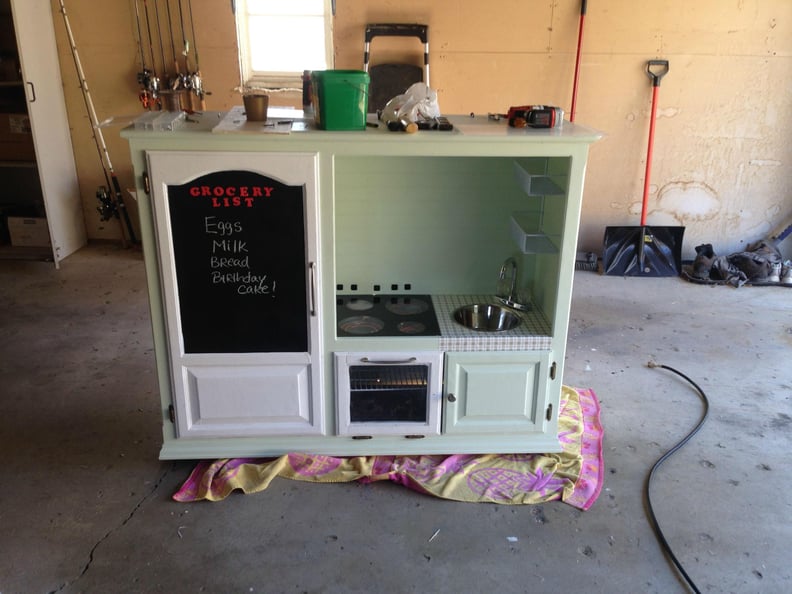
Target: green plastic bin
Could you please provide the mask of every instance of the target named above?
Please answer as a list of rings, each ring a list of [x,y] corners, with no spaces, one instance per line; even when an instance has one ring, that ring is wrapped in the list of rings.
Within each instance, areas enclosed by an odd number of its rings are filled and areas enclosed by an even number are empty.
[[[368,100],[369,74],[360,70],[327,70],[312,72],[313,103],[315,114],[315,120],[318,128],[325,130],[364,130],[366,126],[366,120]]]

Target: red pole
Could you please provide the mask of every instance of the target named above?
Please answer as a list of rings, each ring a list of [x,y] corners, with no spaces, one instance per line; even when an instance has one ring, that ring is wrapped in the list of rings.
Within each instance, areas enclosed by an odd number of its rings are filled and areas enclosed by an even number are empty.
[[[647,153],[643,195],[640,226],[646,226],[646,215],[648,200],[653,153],[653,146],[656,115],[656,104],[658,92],[658,86],[654,85],[653,87],[649,134]]]
[[[641,227],[645,226],[652,162],[654,136],[658,90],[661,80],[669,72],[669,62],[666,60],[649,60],[646,65],[646,73],[651,78],[653,87],[647,154],[641,215]]]
[[[574,122],[576,114],[577,94],[578,89],[579,75],[581,56],[581,50],[583,37],[584,23],[587,6],[587,0],[582,0],[580,15],[578,36],[576,56],[573,87],[572,98],[570,113],[570,122]]]

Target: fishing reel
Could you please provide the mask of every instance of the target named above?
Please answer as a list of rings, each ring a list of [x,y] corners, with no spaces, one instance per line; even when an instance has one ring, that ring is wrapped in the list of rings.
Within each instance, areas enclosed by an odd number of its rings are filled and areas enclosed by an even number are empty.
[[[202,79],[199,73],[195,72],[189,75],[190,83],[189,87],[198,97],[203,98],[205,92],[203,88],[203,84]]]
[[[148,110],[152,109],[157,103],[153,98],[147,88],[140,91],[138,98],[144,108]]]
[[[189,90],[191,85],[190,76],[187,74],[175,73],[169,80],[169,86],[170,90],[174,91],[183,90]]]
[[[144,68],[142,71],[137,73],[137,80],[138,84],[147,89],[149,82],[150,77],[154,74],[148,69]]]
[[[160,102],[159,97],[161,82],[159,78],[151,70],[145,69],[137,74],[137,81],[143,88],[139,94],[139,100],[145,109],[158,108]]]
[[[116,205],[105,186],[99,186],[96,192],[96,197],[100,204],[96,207],[102,221],[107,221],[114,217],[118,219],[119,215],[118,210]]]
[[[178,74],[168,78],[167,85],[170,91],[175,91],[179,89],[181,85],[181,78]]]
[[[143,71],[137,74],[137,81],[145,90],[149,91],[154,98],[156,98],[161,88],[161,83],[159,78],[151,70],[143,68]]]

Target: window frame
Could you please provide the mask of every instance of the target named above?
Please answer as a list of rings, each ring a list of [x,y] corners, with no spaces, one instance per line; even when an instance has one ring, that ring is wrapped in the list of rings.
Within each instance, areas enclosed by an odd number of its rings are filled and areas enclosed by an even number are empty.
[[[276,72],[256,71],[252,69],[251,51],[249,43],[248,24],[248,7],[247,0],[232,0],[236,26],[238,53],[238,61],[240,72],[240,89],[251,88],[276,89],[292,89],[301,90],[301,78],[304,71],[294,72]],[[325,57],[328,69],[332,69],[334,65],[333,36],[333,19],[335,12],[335,0],[323,0],[325,42]],[[291,0],[283,0],[285,4]]]

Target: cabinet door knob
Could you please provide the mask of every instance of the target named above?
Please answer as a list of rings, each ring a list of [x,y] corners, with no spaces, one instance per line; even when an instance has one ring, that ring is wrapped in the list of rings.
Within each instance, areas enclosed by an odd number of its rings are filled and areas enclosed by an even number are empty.
[[[453,394],[448,394],[447,399],[450,402],[456,402],[457,399],[455,395]]]

